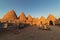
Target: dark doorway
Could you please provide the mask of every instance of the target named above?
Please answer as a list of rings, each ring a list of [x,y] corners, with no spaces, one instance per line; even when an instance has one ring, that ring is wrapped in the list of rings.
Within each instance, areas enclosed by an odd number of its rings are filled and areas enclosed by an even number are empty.
[[[42,25],[42,20],[41,23]]]
[[[53,25],[53,22],[51,21],[48,23],[51,25]]]

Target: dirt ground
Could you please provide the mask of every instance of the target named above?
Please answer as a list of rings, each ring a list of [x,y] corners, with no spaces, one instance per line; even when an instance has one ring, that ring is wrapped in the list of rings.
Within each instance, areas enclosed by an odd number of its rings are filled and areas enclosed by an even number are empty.
[[[21,30],[19,33],[11,32],[0,32],[0,40],[60,40],[60,27],[58,26],[50,26],[51,30],[41,30],[39,29],[35,26],[31,27],[27,27],[22,29]]]

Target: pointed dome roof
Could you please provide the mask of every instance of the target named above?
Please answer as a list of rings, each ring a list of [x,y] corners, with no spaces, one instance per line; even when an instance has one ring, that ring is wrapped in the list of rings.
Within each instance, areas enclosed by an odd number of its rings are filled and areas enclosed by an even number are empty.
[[[47,19],[50,20],[56,20],[56,18],[51,14],[50,13]]]
[[[20,21],[25,21],[26,19],[26,17],[24,13],[25,12],[21,12],[19,17]]]
[[[29,13],[28,17],[27,17],[29,21],[32,21],[33,18],[32,18],[30,14]]]
[[[7,12],[6,16],[5,14],[4,17],[1,19],[6,20],[12,20],[17,19],[17,16],[14,10],[9,10],[11,11]]]
[[[49,17],[53,17],[56,18],[51,14],[49,14],[48,19]]]
[[[44,16],[42,16],[41,15],[40,20],[46,20]]]
[[[32,17],[29,13],[28,18],[32,18]]]
[[[21,12],[19,17],[24,16],[22,17],[26,17],[24,13],[25,12]]]
[[[41,16],[40,21],[40,23],[45,24],[47,23],[47,18],[46,20],[44,16]]]

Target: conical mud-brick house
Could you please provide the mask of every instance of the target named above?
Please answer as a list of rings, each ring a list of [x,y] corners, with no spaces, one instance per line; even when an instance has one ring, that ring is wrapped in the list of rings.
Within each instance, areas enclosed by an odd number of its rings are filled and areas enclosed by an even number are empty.
[[[36,18],[36,25],[39,27],[40,26],[40,22],[39,18]]]
[[[46,24],[47,22],[47,18],[46,20],[44,16],[41,16],[40,19],[40,23],[42,24]]]
[[[27,24],[28,22],[31,26],[33,22],[33,17],[32,19],[31,15],[28,15],[27,20]]]
[[[49,25],[55,25],[56,21],[56,18],[51,14],[50,13],[47,19],[49,21]]]
[[[25,12],[21,12],[19,18],[20,22],[25,23],[26,23],[26,17],[24,13]]]
[[[33,18],[33,25],[39,26],[40,24],[40,20],[37,18]]]
[[[36,18],[33,18],[33,25],[36,25]]]
[[[2,19],[3,21],[7,21],[12,22],[16,19],[17,19],[17,16],[14,10],[9,10],[11,11],[7,12],[6,16],[5,14],[4,17]]]

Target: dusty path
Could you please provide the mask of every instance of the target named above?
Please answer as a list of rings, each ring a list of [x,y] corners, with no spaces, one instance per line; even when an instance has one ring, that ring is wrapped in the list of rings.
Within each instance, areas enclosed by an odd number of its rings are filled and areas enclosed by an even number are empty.
[[[14,32],[10,33],[12,32],[8,32],[0,33],[0,40],[60,40],[60,27],[56,26],[50,26],[51,30],[46,30],[48,31],[44,30],[41,30],[34,26],[35,27],[28,27],[21,29],[21,32],[17,34],[14,34]]]

